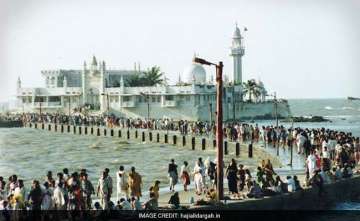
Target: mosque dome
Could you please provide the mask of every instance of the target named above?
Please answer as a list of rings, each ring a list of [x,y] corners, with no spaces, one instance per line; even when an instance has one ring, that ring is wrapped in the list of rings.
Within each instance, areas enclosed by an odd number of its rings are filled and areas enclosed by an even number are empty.
[[[194,62],[191,65],[184,69],[183,76],[185,78],[185,82],[187,83],[191,83],[195,80],[195,84],[202,84],[206,83],[206,72],[204,68],[201,64],[198,64]]]
[[[264,85],[262,81],[260,80],[258,80],[257,83],[259,87],[264,88]]]

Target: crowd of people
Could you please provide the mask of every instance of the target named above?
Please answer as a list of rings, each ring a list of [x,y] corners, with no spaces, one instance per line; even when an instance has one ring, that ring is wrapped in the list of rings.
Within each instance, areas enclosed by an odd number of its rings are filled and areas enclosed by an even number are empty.
[[[360,163],[360,146],[359,137],[352,136],[352,133],[348,133],[322,128],[305,129],[299,128],[292,128],[286,129],[285,127],[263,126],[260,130],[259,137],[256,133],[252,135],[251,140],[258,141],[258,139],[262,140],[266,146],[273,147],[278,147],[278,146],[291,148],[295,147],[300,157],[304,157],[305,163],[305,177],[304,186],[315,186],[319,188],[319,194],[322,194],[323,185],[335,182],[340,179],[351,177],[354,172],[355,167]],[[237,167],[235,160],[233,159],[227,168],[227,175],[230,193],[236,195],[246,187],[248,187],[248,192],[247,197],[261,197],[265,195],[273,195],[286,192],[292,192],[302,189],[297,176],[288,176],[284,182],[280,177],[276,175],[270,161],[262,161],[256,172],[256,178],[252,179],[251,175],[248,171],[244,170],[241,164]]]
[[[29,113],[21,115],[21,117],[24,122],[37,122],[63,124],[77,125],[94,126],[105,126],[111,128],[117,127],[126,128],[148,129],[157,130],[179,131],[182,134],[190,134],[188,133],[203,135],[209,135],[213,129],[209,123],[200,121],[196,122],[190,122],[186,120],[175,121],[172,119],[165,118],[163,119],[151,119],[131,118],[117,117],[114,115],[103,116],[103,115],[96,116],[79,114],[68,115],[60,114],[53,114],[45,113],[41,114],[35,113]]]
[[[230,141],[246,143],[251,143],[264,142],[265,146],[270,146],[274,147],[279,146],[285,149],[286,147],[291,148],[295,146],[298,153],[308,157],[312,151],[318,151],[314,154],[328,154],[331,160],[339,159],[340,154],[343,159],[347,155],[358,163],[360,159],[360,155],[359,138],[354,137],[351,133],[347,133],[323,128],[297,128],[271,125],[267,126],[258,126],[258,124],[252,124],[236,122],[234,123],[224,123],[223,128],[224,138]],[[58,114],[24,114],[22,117],[25,122],[41,122],[65,124],[88,125],[104,126],[111,127],[151,129],[156,130],[166,130],[177,131],[182,134],[203,135],[215,135],[215,130],[214,123],[203,122],[199,121],[195,122],[189,122],[185,120],[176,121],[169,119],[150,119],[150,120],[126,118],[118,118],[113,115],[109,116],[87,116],[79,114],[70,116]],[[341,152],[343,146],[345,153]]]
[[[140,201],[142,197],[142,176],[135,169],[135,167],[131,167],[129,171],[126,171],[124,166],[120,166],[118,171],[115,173],[116,181],[116,186],[113,185],[113,179],[108,168],[103,170],[96,186],[93,185],[88,176],[87,169],[82,169],[69,174],[69,170],[65,168],[54,177],[52,171],[48,171],[43,180],[33,180],[30,188],[26,187],[23,179],[19,179],[17,175],[12,175],[6,180],[0,176],[0,210],[66,210],[70,211],[99,210],[153,210],[159,208],[159,199],[160,181],[156,180],[153,185],[149,188],[149,197],[143,202]],[[191,172],[186,160],[180,171],[180,176],[178,176],[178,169],[174,159],[171,160],[168,170],[169,184],[172,194],[168,202],[168,208],[176,209],[180,208],[180,201],[178,192],[174,191],[179,179],[183,181],[184,190],[188,191],[187,187],[190,183],[191,176],[194,180],[199,196],[205,188],[205,171],[209,171],[207,174],[210,174],[209,159],[205,160],[206,166],[200,157]],[[200,179],[196,176],[200,173]],[[116,196],[116,203],[113,202]],[[212,173],[216,172],[213,168]],[[211,182],[214,183],[212,177]],[[96,198],[94,203],[95,194]]]
[[[306,174],[305,180],[302,186],[297,176],[287,176],[285,181],[276,174],[270,161],[262,161],[253,175],[244,165],[238,164],[233,158],[226,168],[225,175],[228,181],[228,188],[231,198],[256,198],[301,190],[305,186],[315,186],[319,188],[319,194],[323,194],[323,185],[328,184],[340,179],[351,177],[354,172],[354,167],[360,163],[360,145],[359,138],[349,133],[322,128],[298,128],[271,125],[265,126],[237,122],[224,124],[224,137],[230,141],[255,143],[262,142],[267,147],[295,148],[300,157],[304,157]],[[113,193],[113,182],[108,168],[103,171],[95,189],[89,180],[86,169],[70,174],[66,168],[54,178],[50,170],[43,183],[35,179],[29,192],[24,185],[24,181],[13,175],[6,181],[0,176],[0,199],[2,208],[42,210],[54,209],[59,210],[118,209],[132,210],[149,209],[158,209],[160,181],[156,180],[149,190],[149,197],[144,203],[140,202],[141,196],[142,177],[133,167],[127,172],[121,165],[116,174],[116,204],[110,200]],[[112,127],[135,128],[178,131],[182,134],[191,134],[207,135],[215,133],[215,125],[204,122],[173,121],[169,119],[149,120],[122,118],[117,118],[113,116],[85,116],[80,114],[71,116],[56,114],[24,114],[20,117],[27,122],[40,122],[83,125],[92,125]],[[192,181],[197,195],[205,195],[210,201],[215,199],[216,193],[216,176],[217,162],[206,159],[198,158],[191,170],[188,161],[183,162],[178,174],[178,167],[173,158],[168,165],[169,188],[173,195],[168,202],[171,208],[180,208],[179,194],[174,189],[180,179],[185,192]],[[92,198],[96,194],[99,200],[93,203]]]
[[[144,206],[140,204],[142,178],[135,170],[133,166],[128,173],[124,171],[124,167],[120,166],[119,170],[116,174],[117,190],[117,202],[115,205],[111,200],[113,193],[113,181],[110,175],[110,171],[107,167],[102,173],[95,188],[92,184],[85,169],[83,169],[79,172],[76,171],[70,174],[67,168],[64,168],[62,172],[58,172],[55,178],[50,170],[43,181],[33,180],[30,189],[26,188],[22,179],[18,179],[17,175],[10,176],[7,181],[0,177],[0,205],[1,209],[25,210],[83,210],[96,209],[123,208],[128,209],[132,208],[140,209]],[[94,194],[98,197],[98,201],[93,203]]]

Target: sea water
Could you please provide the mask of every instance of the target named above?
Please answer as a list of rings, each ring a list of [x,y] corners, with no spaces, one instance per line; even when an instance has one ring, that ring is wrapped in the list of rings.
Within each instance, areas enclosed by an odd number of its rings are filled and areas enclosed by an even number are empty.
[[[332,121],[333,122],[319,123],[295,123],[295,126],[312,127],[324,127],[341,131],[352,132],[354,136],[360,137],[360,101],[354,101],[343,99],[299,99],[295,100],[289,100],[290,107],[292,112],[294,116],[322,116]],[[342,202],[337,203],[334,209],[337,210],[360,210],[360,201]]]
[[[4,176],[5,179],[12,174],[16,174],[23,179],[28,187],[32,179],[43,181],[48,170],[53,171],[54,178],[57,172],[66,167],[71,171],[79,170],[83,168],[87,168],[92,184],[96,184],[102,170],[108,166],[115,182],[114,175],[120,165],[124,165],[128,170],[133,165],[143,177],[145,192],[155,179],[160,180],[163,186],[168,184],[167,165],[171,158],[175,159],[179,166],[186,160],[192,167],[198,157],[214,159],[215,150],[197,151],[167,145],[148,143],[127,143],[118,139],[90,136],[82,136],[71,134],[64,134],[26,128],[0,128],[0,176]],[[343,99],[300,99],[288,101],[294,116],[324,116],[333,122],[311,123],[295,123],[293,127],[306,127],[310,128],[323,127],[342,131],[351,132],[356,136],[360,136],[360,101],[350,101]],[[346,208],[350,207],[356,209],[360,208],[360,203],[354,202],[345,202]],[[274,124],[274,121],[262,121],[258,124]],[[279,122],[287,127],[292,124]],[[336,208],[344,208],[340,202]]]

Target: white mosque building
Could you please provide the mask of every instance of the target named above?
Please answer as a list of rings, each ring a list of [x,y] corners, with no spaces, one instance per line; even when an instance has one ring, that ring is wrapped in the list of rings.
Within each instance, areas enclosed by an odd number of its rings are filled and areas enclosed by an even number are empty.
[[[193,62],[184,71],[182,75],[184,81],[174,85],[165,84],[148,87],[128,87],[125,83],[130,76],[141,72],[140,66],[135,64],[134,70],[108,70],[104,61],[99,61],[93,56],[89,66],[85,61],[82,70],[44,70],[40,72],[45,80],[45,87],[37,88],[24,88],[19,78],[17,84],[17,97],[19,101],[18,112],[56,112],[68,114],[78,110],[82,107],[88,106],[87,114],[114,114],[121,117],[144,118],[170,118],[176,120],[201,121],[211,121],[215,119],[216,97],[216,91],[215,82],[211,81],[202,65]],[[237,26],[233,35],[230,55],[233,60],[232,82],[225,79],[223,98],[223,108],[224,120],[232,120],[260,118],[275,116],[274,101],[265,99],[267,94],[262,82],[257,81],[258,92],[248,96],[252,99],[247,102],[242,76],[242,58],[245,53],[240,30]],[[279,116],[287,118],[290,114],[290,109],[286,100],[277,100],[277,111]]]

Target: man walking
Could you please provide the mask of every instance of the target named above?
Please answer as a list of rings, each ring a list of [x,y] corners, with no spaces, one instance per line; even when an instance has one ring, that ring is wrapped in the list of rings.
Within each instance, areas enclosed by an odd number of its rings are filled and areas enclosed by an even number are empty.
[[[109,180],[107,177],[107,173],[104,171],[103,170],[102,176],[99,180],[98,182],[97,189],[97,195],[100,199],[100,203],[101,207],[105,210],[108,209],[109,196],[110,188]]]

